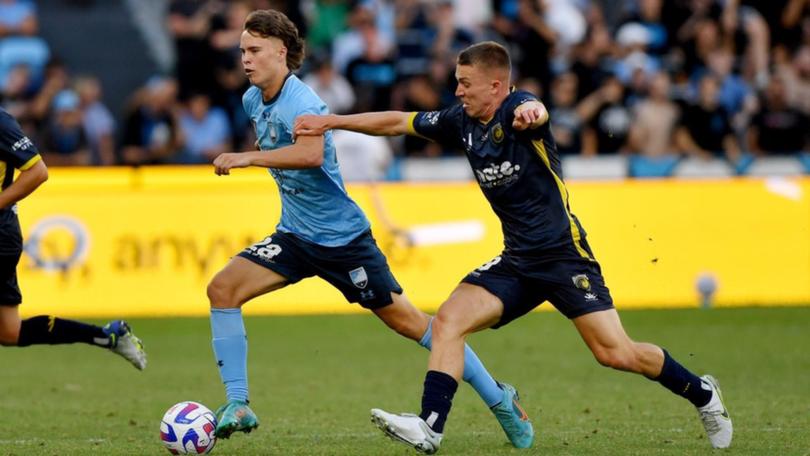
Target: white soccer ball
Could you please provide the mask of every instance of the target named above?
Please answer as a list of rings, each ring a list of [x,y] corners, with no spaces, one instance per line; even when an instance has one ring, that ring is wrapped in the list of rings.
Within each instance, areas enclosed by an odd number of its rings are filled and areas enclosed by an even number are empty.
[[[164,414],[160,426],[160,439],[171,454],[205,454],[210,452],[214,447],[216,440],[214,433],[217,424],[217,420],[213,412],[202,404],[191,401],[186,401],[175,404]]]

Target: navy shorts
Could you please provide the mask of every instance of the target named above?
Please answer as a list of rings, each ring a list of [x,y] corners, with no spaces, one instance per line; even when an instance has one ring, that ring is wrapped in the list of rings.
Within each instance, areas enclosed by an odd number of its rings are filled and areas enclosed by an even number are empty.
[[[493,328],[498,328],[527,313],[546,301],[551,302],[557,310],[570,319],[594,312],[613,308],[613,301],[605,284],[599,263],[576,260],[559,260],[535,265],[529,270],[518,269],[508,255],[501,255],[468,274],[461,282],[480,286],[496,296],[502,301],[504,308],[501,318]]]
[[[377,245],[370,231],[367,231],[344,246],[336,247],[325,247],[302,239],[290,233],[277,232],[242,251],[238,255],[284,276],[290,284],[312,276],[321,277],[342,292],[348,302],[359,303],[363,308],[376,309],[393,303],[391,293],[401,294],[403,290],[390,271],[386,258]]]
[[[16,213],[10,208],[0,209],[0,305],[7,305],[14,306],[21,303],[22,298],[17,279],[16,269],[23,250],[23,245],[20,227]]]

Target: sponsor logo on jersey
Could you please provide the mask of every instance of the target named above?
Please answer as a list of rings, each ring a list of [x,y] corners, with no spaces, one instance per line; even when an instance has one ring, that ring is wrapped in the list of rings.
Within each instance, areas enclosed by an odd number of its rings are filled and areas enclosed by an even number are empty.
[[[431,125],[436,125],[438,122],[439,117],[440,113],[439,111],[433,111],[425,114],[424,119]]]
[[[31,141],[28,137],[23,137],[12,145],[12,151],[24,150],[29,148],[33,146],[33,143]]]
[[[516,181],[519,177],[520,165],[513,165],[510,161],[506,161],[500,164],[491,164],[482,169],[476,169],[475,173],[481,187],[486,188],[492,188],[510,184]]]

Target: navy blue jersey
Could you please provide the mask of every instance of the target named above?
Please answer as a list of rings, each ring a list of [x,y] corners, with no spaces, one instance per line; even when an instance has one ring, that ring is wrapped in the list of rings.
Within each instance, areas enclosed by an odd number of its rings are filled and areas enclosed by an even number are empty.
[[[460,105],[440,111],[413,113],[410,124],[412,132],[452,148],[464,150],[480,187],[502,224],[505,253],[523,265],[563,259],[594,261],[585,239],[585,232],[569,208],[568,193],[562,179],[560,162],[548,122],[536,129],[521,131],[513,129],[514,110],[523,103],[537,100],[535,96],[525,91],[512,91],[504,101],[491,120],[486,125],[468,116]]]
[[[18,123],[11,115],[0,107],[0,176],[2,176],[2,189],[6,189],[13,182],[15,169],[26,170],[33,166],[41,158],[35,146],[25,135],[22,131]]]

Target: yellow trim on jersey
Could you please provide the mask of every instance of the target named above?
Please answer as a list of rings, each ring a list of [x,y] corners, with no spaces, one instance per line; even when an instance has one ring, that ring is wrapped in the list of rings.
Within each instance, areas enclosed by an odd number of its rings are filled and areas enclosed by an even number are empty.
[[[39,161],[41,160],[41,155],[37,154],[19,168],[22,172],[29,169],[33,166]]]
[[[415,129],[414,124],[415,119],[418,114],[418,112],[413,112],[409,114],[408,123],[407,121],[408,125],[407,124],[408,129],[407,134],[414,135],[418,135],[418,134]]]
[[[408,131],[405,133],[412,136],[417,136],[424,139],[431,141],[435,141],[434,139],[423,135],[416,131],[414,124],[416,116],[420,113],[418,112],[413,112],[409,114],[408,125]]]
[[[572,216],[569,210],[569,201],[568,192],[563,182],[552,169],[548,155],[542,140],[533,140],[532,143],[537,153],[552,175],[556,183],[563,201],[564,209],[569,220],[570,228],[575,247],[581,256],[593,260],[581,244],[582,237],[578,226]]]

